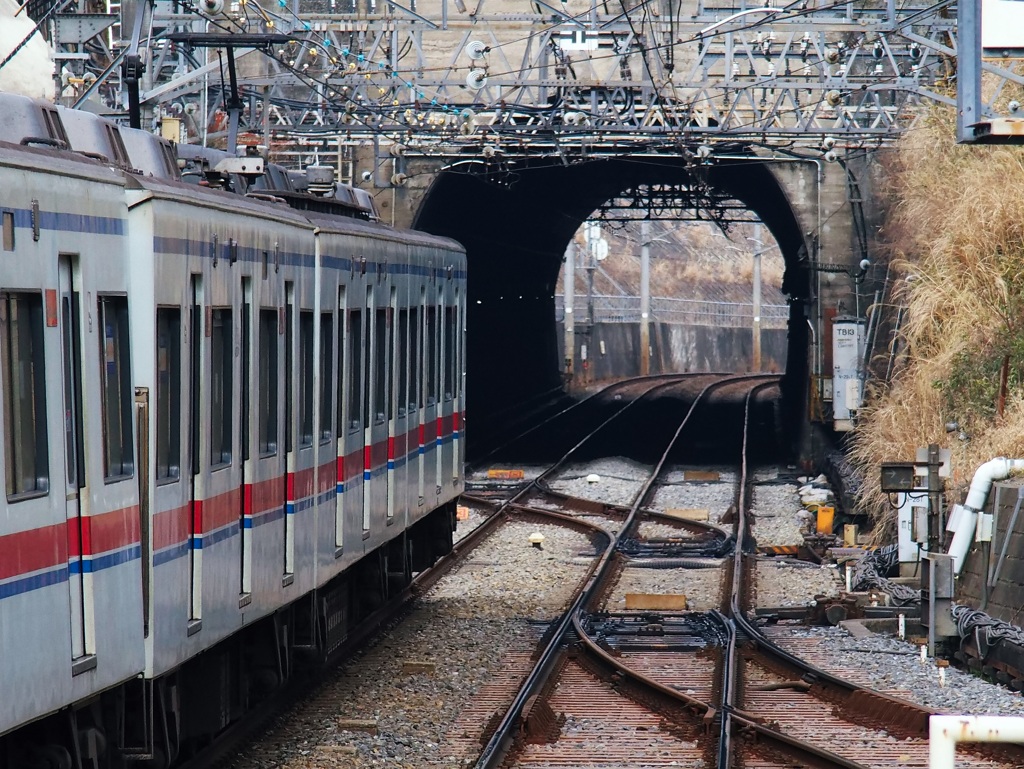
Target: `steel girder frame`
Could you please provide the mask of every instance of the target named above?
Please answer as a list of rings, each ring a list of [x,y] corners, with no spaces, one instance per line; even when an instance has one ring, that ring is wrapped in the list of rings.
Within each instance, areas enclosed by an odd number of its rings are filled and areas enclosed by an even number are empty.
[[[465,13],[463,0],[435,0],[429,12],[388,0],[353,14],[279,16],[273,31],[291,31],[296,41],[270,51],[265,72],[240,80],[251,107],[242,116],[243,131],[341,136],[346,143],[401,143],[408,153],[455,157],[482,150],[506,156],[529,154],[592,155],[642,151],[674,151],[720,140],[820,146],[829,136],[846,147],[890,142],[918,120],[926,101],[955,105],[956,9],[949,0],[933,5],[895,8],[894,2],[855,2],[804,8],[792,4],[776,8],[712,7],[704,2],[681,11],[677,0],[648,0],[621,12],[593,1],[579,16],[544,3],[523,3],[525,13],[487,13],[484,1]],[[983,66],[996,80],[982,111],[994,115],[1008,85],[1021,86],[1024,78],[1010,67]],[[197,92],[203,83],[181,71],[174,73],[176,97]],[[220,28],[243,28],[237,20],[217,19]],[[215,92],[208,101],[212,113],[221,99]]]

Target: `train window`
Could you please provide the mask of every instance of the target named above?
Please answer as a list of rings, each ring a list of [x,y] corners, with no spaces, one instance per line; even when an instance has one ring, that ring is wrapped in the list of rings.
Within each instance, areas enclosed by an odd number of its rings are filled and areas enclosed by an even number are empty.
[[[15,245],[15,227],[14,212],[5,210],[2,214],[2,235],[3,249],[6,251],[14,251]]]
[[[422,404],[421,357],[421,334],[420,311],[419,307],[413,307],[410,311],[409,337],[410,341],[409,360],[409,379],[411,387],[408,401],[410,411],[418,409]]]
[[[313,373],[314,329],[314,314],[310,311],[301,311],[300,316],[300,362],[299,375],[300,379],[299,446],[303,447],[312,445],[313,439],[314,377]]]
[[[162,155],[168,176],[173,179],[178,178],[180,174],[175,154],[170,144],[165,142],[161,144]]]
[[[388,309],[376,309],[376,318],[375,361],[374,403],[375,419],[378,422],[388,420],[390,416],[390,398],[388,398],[388,365],[391,360],[389,340],[390,329],[388,319]]]
[[[118,164],[126,167],[130,167],[130,162],[129,157],[118,128],[115,126],[105,125],[105,127],[109,142],[114,152],[114,159]]]
[[[212,309],[211,350],[211,414],[210,425],[211,447],[211,466],[221,466],[230,464],[232,456],[233,352],[233,337],[232,312],[229,308]]]
[[[409,362],[408,358],[409,348],[409,332],[408,328],[409,314],[408,309],[403,309],[398,312],[397,337],[398,377],[396,402],[399,407],[399,416],[404,415],[408,399],[408,376]]]
[[[332,438],[332,377],[334,372],[333,357],[334,336],[333,331],[333,313],[321,313],[320,356],[319,364],[320,378],[320,436],[323,441]]]
[[[156,477],[158,482],[172,482],[180,478],[181,376],[181,312],[179,308],[158,308],[156,316],[156,345],[157,359],[156,402]]]
[[[451,400],[454,396],[454,387],[456,366],[455,355],[455,325],[456,312],[455,307],[450,306],[445,308],[444,337],[444,359],[443,363],[444,377],[443,392],[446,400]]]
[[[426,402],[428,406],[437,403],[438,346],[437,333],[437,308],[431,304],[426,310],[425,368],[426,382]]]
[[[348,416],[350,428],[355,428],[363,423],[362,406],[362,314],[360,310],[352,310],[349,315],[348,333],[349,389]]]
[[[117,296],[103,296],[99,300],[102,333],[101,342],[101,380],[103,421],[104,477],[108,480],[119,480],[131,476],[133,472],[134,453],[132,443],[132,412],[134,396],[131,381],[127,297]]]
[[[276,454],[278,442],[278,311],[274,309],[261,309],[259,316],[259,396],[260,400],[259,419],[259,453],[264,456]]]
[[[44,109],[43,114],[47,127],[48,137],[62,143],[64,149],[68,148],[70,144],[66,131],[58,112],[54,109]]]
[[[45,376],[43,361],[43,312],[41,295],[29,293],[0,293],[0,353],[6,424],[5,435],[6,494],[9,500],[46,494],[49,489],[48,466],[48,445],[46,425]]]

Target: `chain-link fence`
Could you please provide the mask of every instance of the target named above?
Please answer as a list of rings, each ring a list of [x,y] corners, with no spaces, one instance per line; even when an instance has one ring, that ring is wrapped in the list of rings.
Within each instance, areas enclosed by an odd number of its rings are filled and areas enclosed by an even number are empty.
[[[740,303],[657,297],[651,297],[651,316],[653,321],[672,324],[748,328],[753,324],[753,303]],[[593,295],[593,322],[635,323],[640,321],[640,298],[635,296]],[[761,304],[761,327],[765,329],[785,328],[789,313],[788,305]],[[576,295],[575,300],[575,312],[577,322],[587,320],[588,310],[588,298],[584,295]],[[564,295],[555,295],[556,321],[564,320]]]

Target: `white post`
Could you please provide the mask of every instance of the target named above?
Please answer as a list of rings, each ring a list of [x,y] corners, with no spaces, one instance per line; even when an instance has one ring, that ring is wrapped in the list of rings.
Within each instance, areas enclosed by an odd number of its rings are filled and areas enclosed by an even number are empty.
[[[642,220],[641,225],[641,267],[640,290],[640,376],[647,376],[650,372],[650,252],[649,246],[651,225],[649,220]]]
[[[929,719],[929,769],[955,769],[955,757],[957,742],[983,742],[1024,743],[1024,717],[1010,716],[987,716],[932,715]]]
[[[565,373],[567,380],[571,383],[574,372],[575,344],[574,337],[575,325],[574,304],[576,244],[573,240],[566,246],[563,279],[564,314],[564,341]]]

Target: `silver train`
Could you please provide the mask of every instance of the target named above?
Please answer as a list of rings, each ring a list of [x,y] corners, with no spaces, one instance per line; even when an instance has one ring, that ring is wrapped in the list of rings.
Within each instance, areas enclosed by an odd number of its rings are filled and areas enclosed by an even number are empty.
[[[456,497],[463,488],[465,253],[456,242],[376,224],[367,199],[350,190],[302,192],[283,170],[250,159],[182,148],[96,117],[13,96],[0,96],[0,453],[6,489],[0,501],[0,768],[96,769],[138,764],[158,769],[188,756],[290,677],[305,660],[327,658],[355,624],[451,547]]]

